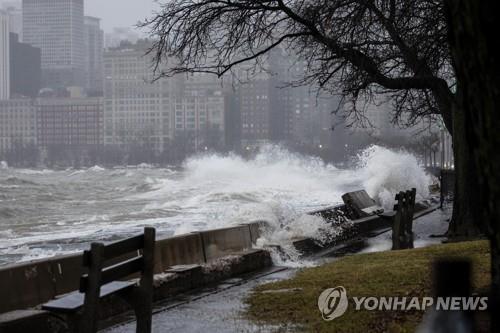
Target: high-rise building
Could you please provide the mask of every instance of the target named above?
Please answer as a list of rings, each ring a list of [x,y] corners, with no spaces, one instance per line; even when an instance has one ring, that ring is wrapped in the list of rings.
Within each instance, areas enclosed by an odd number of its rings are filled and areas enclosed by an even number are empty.
[[[332,137],[333,118],[331,114],[338,105],[338,99],[327,94],[319,94],[315,86],[303,86],[297,83],[307,74],[307,62],[279,48],[272,51],[266,61],[260,64],[265,69],[260,71],[251,64],[239,66],[236,75],[238,80],[234,83],[235,91],[231,97],[231,107],[225,116],[231,116],[227,122],[232,128],[239,127],[240,134],[231,129],[232,138],[241,142],[241,148],[249,149],[271,142],[280,142],[307,151],[316,151],[329,149],[332,144]]]
[[[228,123],[226,123],[231,91],[231,87],[226,76],[219,78],[212,74],[202,73],[191,73],[185,75],[182,81],[182,94],[175,99],[175,131],[177,138],[182,137],[188,138],[190,142],[189,146],[190,150],[219,149],[226,147],[227,139],[231,139],[226,132]]]
[[[0,100],[10,99],[10,52],[9,17],[7,13],[3,11],[0,11]]]
[[[42,59],[42,78],[43,86],[52,88],[74,86],[84,86],[85,53],[84,36],[84,0],[23,0],[23,42],[41,49]]]
[[[182,144],[186,146],[189,151],[195,151],[207,149],[219,149],[225,146],[224,138],[225,124],[225,98],[221,90],[216,91],[209,91],[202,94],[201,93],[191,96],[182,95],[172,99],[173,105],[172,109],[175,110],[175,127],[174,132],[176,141],[183,140]]]
[[[208,149],[218,149],[224,147],[225,117],[226,102],[221,83],[214,76],[200,75],[179,75],[169,78],[155,79],[153,56],[144,54],[150,45],[145,41],[141,41],[136,44],[123,44],[118,48],[106,50],[104,57],[104,129],[104,139],[106,145],[146,147],[158,153],[165,152],[171,148],[181,154],[192,151]]]
[[[104,34],[100,27],[100,18],[85,16],[85,32],[84,36],[85,44],[85,87],[89,95],[94,96],[102,96],[103,90],[103,70]]]
[[[144,55],[150,43],[145,42],[106,51],[104,57],[104,141],[106,145],[112,145],[125,146],[129,145],[146,146],[157,151],[163,151],[173,137],[173,125],[171,107],[171,100],[174,94],[174,79],[164,79],[154,80],[154,72],[152,58]]]
[[[240,115],[241,125],[241,142],[244,147],[258,146],[271,141],[271,136],[270,119],[272,111],[270,97],[271,83],[270,76],[266,71],[253,76],[248,82],[244,77],[243,82],[236,87],[236,97]]]
[[[22,33],[23,29],[22,22],[22,6],[21,1],[7,1],[2,4],[2,9],[8,14],[10,22],[9,27],[10,25],[10,32],[18,35],[21,42],[22,40]]]
[[[10,36],[10,73],[11,95],[14,98],[24,96],[33,98],[38,96],[38,94],[41,88],[41,52],[39,48],[36,48],[28,44],[19,42],[17,34],[11,33]]]

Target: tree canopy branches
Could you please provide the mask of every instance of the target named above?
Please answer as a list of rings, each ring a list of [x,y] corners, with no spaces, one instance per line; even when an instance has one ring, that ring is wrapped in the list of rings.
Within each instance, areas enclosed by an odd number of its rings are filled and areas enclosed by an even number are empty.
[[[451,115],[454,79],[448,48],[446,23],[442,0],[196,0],[172,0],[162,5],[160,12],[142,25],[150,29],[155,41],[152,52],[158,65],[170,58],[176,58],[177,64],[158,74],[164,76],[188,72],[206,72],[221,76],[243,63],[257,60],[278,46],[285,48],[307,61],[307,76],[300,80],[299,84],[316,84],[322,89],[336,93],[340,92],[352,104],[351,112],[358,112],[358,100],[371,99],[374,94],[383,94],[390,97],[395,107],[394,122],[404,121],[412,125],[423,117],[438,114],[442,115],[448,130],[452,132]]]

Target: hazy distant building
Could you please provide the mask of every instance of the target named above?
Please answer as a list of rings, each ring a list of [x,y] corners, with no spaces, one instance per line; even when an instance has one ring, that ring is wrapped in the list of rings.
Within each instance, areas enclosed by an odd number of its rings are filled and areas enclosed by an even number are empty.
[[[176,97],[172,100],[175,113],[175,129],[174,131],[176,139],[187,140],[188,148],[195,151],[206,149],[219,149],[225,146],[225,98],[221,90],[196,94],[192,96],[185,95]]]
[[[148,46],[147,42],[106,51],[104,57],[104,139],[106,145],[133,145],[146,146],[157,151],[163,151],[173,137],[173,123],[171,105],[175,87],[179,90],[180,86],[175,84],[173,79],[162,79],[154,81],[153,64],[150,56],[145,56],[145,51]]]
[[[37,139],[39,147],[59,147],[63,146],[80,147],[97,146],[102,144],[102,132],[103,104],[101,98],[38,98],[39,109],[37,117]]]
[[[44,87],[84,86],[85,53],[84,36],[84,0],[23,0],[23,42],[41,49],[42,59],[42,79]]]
[[[103,63],[104,41],[104,34],[100,27],[100,18],[85,16],[85,32],[84,36],[85,44],[85,87],[89,95],[94,96],[102,96],[103,92]]]
[[[35,145],[36,143],[36,125],[37,103],[32,99],[25,98],[23,99],[13,99],[0,101],[0,152],[5,152],[18,146]]]
[[[120,43],[125,41],[134,44],[140,39],[140,35],[130,27],[118,27],[113,29],[111,33],[106,33],[104,36],[104,44],[105,48],[115,48],[120,46]]]
[[[10,60],[9,62],[10,54],[9,17],[7,13],[3,11],[0,11],[0,100],[10,99]]]
[[[258,146],[271,141],[271,135],[270,120],[272,108],[270,99],[271,81],[268,73],[259,73],[250,80],[238,85],[236,89],[236,100],[240,111],[241,131],[241,143],[243,147]]]
[[[392,104],[389,100],[385,100],[386,96],[378,96],[375,100],[364,107],[364,123],[356,128],[357,132],[363,132],[368,134],[373,138],[378,141],[384,142],[385,141],[389,142],[398,140],[402,143],[401,139],[409,138],[413,136],[412,130],[403,128],[392,122],[394,114],[394,108]],[[402,115],[401,120],[403,125],[407,115]]]
[[[11,33],[10,36],[10,74],[11,94],[14,98],[22,96],[33,97],[31,98],[37,97],[41,87],[41,50],[28,44],[19,42],[17,34]]]
[[[177,137],[182,136],[189,137],[191,150],[216,149],[220,149],[226,147],[228,136],[226,132],[228,128],[226,113],[229,112],[230,100],[228,97],[232,92],[231,86],[226,77],[220,78],[212,74],[202,73],[191,73],[185,75],[178,84],[182,84],[182,90],[175,100],[175,132]]]
[[[277,49],[272,51],[266,61],[262,65],[265,70],[260,72],[258,68],[256,74],[252,65],[243,65],[238,68],[234,93],[229,94],[228,102],[230,106],[226,116],[227,130],[233,140],[239,140],[242,149],[251,149],[266,143],[284,143],[306,152],[320,153],[321,150],[330,151],[333,145],[345,145],[344,139],[334,142],[333,137],[340,137],[336,134],[332,135],[332,128],[335,124],[331,113],[338,107],[338,99],[325,93],[319,94],[313,86],[302,86],[296,83],[307,74],[307,62],[303,61],[281,49]],[[239,128],[239,134],[232,129]]]
[[[2,9],[8,14],[9,20],[10,32],[18,35],[20,40],[22,41],[23,24],[22,21],[22,6],[21,1],[5,1],[2,5]]]

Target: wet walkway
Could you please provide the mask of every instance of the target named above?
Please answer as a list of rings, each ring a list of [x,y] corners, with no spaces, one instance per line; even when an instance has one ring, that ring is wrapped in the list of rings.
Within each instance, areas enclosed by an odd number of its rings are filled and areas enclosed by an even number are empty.
[[[239,278],[227,280],[215,287],[207,288],[190,295],[183,295],[162,304],[156,304],[153,317],[153,332],[185,333],[234,333],[239,332],[252,333],[275,332],[276,327],[258,325],[247,320],[242,316],[245,309],[244,299],[257,285],[289,278],[295,273],[294,269],[275,267],[269,270]],[[115,326],[103,331],[107,333],[135,333],[135,321],[127,323]]]

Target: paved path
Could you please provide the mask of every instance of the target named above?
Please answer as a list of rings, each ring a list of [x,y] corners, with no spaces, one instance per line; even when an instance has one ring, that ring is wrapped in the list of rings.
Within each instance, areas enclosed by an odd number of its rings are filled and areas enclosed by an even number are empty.
[[[205,289],[192,295],[185,295],[155,306],[155,313],[153,317],[153,332],[165,332],[208,333],[265,332],[276,331],[276,327],[263,326],[252,323],[242,317],[242,313],[245,308],[244,299],[253,288],[259,284],[271,282],[288,278],[294,274],[295,270],[275,267],[270,270],[240,278],[224,281],[224,283],[210,289]],[[135,322],[125,323],[103,331],[107,333],[135,333]]]

